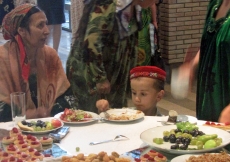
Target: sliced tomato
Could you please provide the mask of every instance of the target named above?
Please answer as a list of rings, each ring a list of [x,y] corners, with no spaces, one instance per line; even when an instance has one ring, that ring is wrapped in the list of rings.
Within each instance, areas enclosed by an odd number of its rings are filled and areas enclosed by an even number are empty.
[[[67,108],[65,108],[64,113],[66,115],[71,115],[72,114],[72,110]]]

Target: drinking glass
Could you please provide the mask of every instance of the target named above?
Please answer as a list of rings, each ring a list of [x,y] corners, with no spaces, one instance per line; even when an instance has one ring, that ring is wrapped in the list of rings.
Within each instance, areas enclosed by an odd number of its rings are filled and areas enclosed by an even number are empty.
[[[25,98],[25,93],[23,92],[14,92],[10,94],[11,102],[12,119],[13,120],[15,125],[17,125],[18,122],[26,119],[26,115]]]

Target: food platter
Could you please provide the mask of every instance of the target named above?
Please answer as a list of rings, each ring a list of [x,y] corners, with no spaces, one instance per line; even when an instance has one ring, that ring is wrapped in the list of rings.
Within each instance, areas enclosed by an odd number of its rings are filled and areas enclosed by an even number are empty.
[[[61,116],[64,112],[59,113],[54,116],[54,117],[59,119],[64,123],[67,124],[79,125],[80,124],[92,123],[96,121],[94,120],[99,120],[100,118],[101,117],[97,114],[92,112],[87,111],[83,111],[91,115],[92,117],[92,119],[88,118],[89,119],[75,122],[68,122],[60,119],[60,115]]]
[[[27,133],[36,135],[43,134],[47,134],[51,132],[55,131],[63,127],[64,125],[64,124],[60,119],[61,125],[61,126],[50,130],[40,131],[29,131],[21,130],[22,133]],[[44,118],[44,121],[50,121],[53,119],[45,120]],[[32,119],[30,120],[25,120],[28,121],[35,121]]]
[[[211,122],[203,121],[198,123],[201,124],[205,126],[208,126],[217,128],[230,132],[230,124],[221,123],[215,122]]]
[[[164,152],[167,152],[173,154],[197,154],[201,153],[210,152],[221,148],[225,146],[230,143],[230,133],[227,132],[223,130],[219,130],[221,129],[205,126],[197,126],[199,130],[203,131],[206,134],[217,134],[219,138],[222,138],[222,141],[221,145],[214,148],[198,150],[182,150],[170,149],[170,148],[172,144],[168,142],[164,142],[163,144],[159,144],[153,143],[153,138],[163,138],[163,132],[165,131],[169,131],[172,129],[176,129],[176,125],[166,125],[168,126],[164,126],[152,128],[146,130],[140,134],[140,136],[141,140],[154,148],[155,148]]]
[[[105,117],[105,113],[100,113],[100,117],[105,118],[103,119],[107,121],[118,122],[127,122],[134,121],[144,118],[144,113],[141,111],[128,108],[124,108],[120,109],[112,109],[105,111],[109,114],[110,118],[109,119]]]
[[[184,154],[186,155],[181,155],[176,157],[171,160],[171,162],[187,162],[190,157],[193,156],[197,157],[203,155],[201,154]],[[214,154],[215,154],[216,157],[216,155],[219,156],[217,155],[223,156],[223,152],[222,154],[218,153],[208,153],[208,154],[205,155],[210,155],[214,156]],[[229,154],[224,154],[224,156],[228,155]]]
[[[197,154],[184,154],[186,155],[181,155],[176,157],[171,160],[171,162],[186,162],[186,160],[188,160],[190,156],[200,156]]]

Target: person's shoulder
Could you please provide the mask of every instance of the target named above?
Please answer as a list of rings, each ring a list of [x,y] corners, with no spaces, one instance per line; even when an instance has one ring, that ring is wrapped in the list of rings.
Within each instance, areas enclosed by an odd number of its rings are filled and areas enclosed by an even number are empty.
[[[58,57],[58,55],[57,51],[53,48],[47,45],[46,44],[43,48],[43,52],[44,50],[46,54],[53,55],[57,55]]]
[[[2,57],[7,56],[9,49],[9,42],[4,43],[6,44],[0,45],[0,57]]]

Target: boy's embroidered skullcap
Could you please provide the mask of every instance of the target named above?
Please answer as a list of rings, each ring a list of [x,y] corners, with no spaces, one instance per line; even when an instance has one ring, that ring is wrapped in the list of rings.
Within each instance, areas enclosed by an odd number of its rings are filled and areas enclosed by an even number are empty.
[[[138,66],[130,70],[130,79],[136,78],[139,77],[147,77],[155,79],[158,79],[164,81],[166,80],[166,72],[163,70],[155,66]]]

